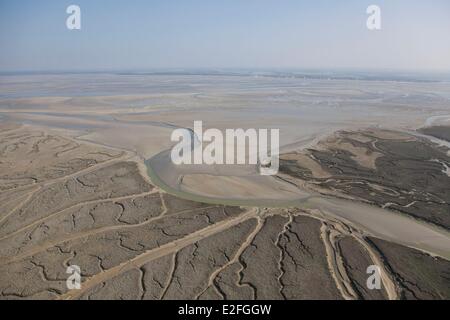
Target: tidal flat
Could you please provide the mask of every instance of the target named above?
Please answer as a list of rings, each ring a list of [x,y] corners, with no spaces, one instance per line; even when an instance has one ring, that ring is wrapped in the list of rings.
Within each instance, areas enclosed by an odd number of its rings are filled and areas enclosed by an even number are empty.
[[[0,299],[400,299],[446,299],[450,297],[449,268],[450,162],[448,145],[450,108],[450,82],[436,82],[263,76],[248,74],[227,75],[181,74],[0,75],[0,275]],[[167,155],[173,145],[170,136],[174,129],[191,127],[199,119],[209,128],[274,128],[280,130],[281,158],[279,175],[267,177],[259,176],[255,166],[174,166]],[[82,290],[68,290],[66,268],[72,265],[81,266]],[[372,292],[365,285],[369,265],[380,266],[382,289]]]

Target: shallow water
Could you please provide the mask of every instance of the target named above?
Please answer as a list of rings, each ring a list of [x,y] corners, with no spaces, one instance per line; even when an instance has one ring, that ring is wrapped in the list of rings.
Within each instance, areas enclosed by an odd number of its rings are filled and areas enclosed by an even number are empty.
[[[93,74],[87,75],[60,75],[0,76],[0,117],[12,118],[24,123],[37,124],[51,128],[74,129],[87,132],[91,141],[134,151],[145,158],[162,152],[174,144],[170,140],[171,129],[192,127],[195,120],[202,120],[207,128],[279,128],[281,150],[287,151],[312,145],[320,138],[336,130],[375,126],[380,125],[397,129],[412,130],[426,123],[434,123],[450,111],[450,83],[422,82],[370,81],[363,80],[278,77],[262,77],[235,75],[180,75]],[[171,188],[161,180],[147,159],[146,164],[152,181],[169,192],[192,200],[233,205],[274,207],[321,207],[366,228],[375,234],[397,241],[448,257],[448,253],[441,243],[449,244],[440,234],[434,246],[425,239],[420,243],[413,239],[413,234],[408,234],[402,239],[404,226],[435,238],[434,229],[407,217],[399,218],[391,212],[379,209],[374,213],[373,208],[350,202],[336,204],[328,199],[307,196],[291,201],[259,199],[248,200],[208,198]],[[61,100],[34,99],[34,97],[70,97]]]
[[[450,232],[440,228],[398,213],[373,206],[353,201],[324,197],[312,194],[296,200],[280,200],[254,199],[250,200],[214,198],[186,192],[172,188],[165,183],[161,179],[151,166],[151,161],[147,160],[145,163],[147,167],[147,171],[150,178],[153,183],[165,191],[175,195],[184,199],[206,203],[248,207],[297,208],[318,209],[325,214],[348,222],[373,236],[378,237],[400,244],[421,250],[444,258],[450,261]]]

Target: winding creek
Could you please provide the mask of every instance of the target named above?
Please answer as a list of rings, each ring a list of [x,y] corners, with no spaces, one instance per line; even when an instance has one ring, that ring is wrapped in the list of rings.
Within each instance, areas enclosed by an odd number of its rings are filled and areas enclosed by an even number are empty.
[[[211,197],[184,191],[180,188],[176,188],[163,180],[154,167],[157,162],[167,161],[168,149],[145,161],[147,172],[152,182],[165,191],[184,199],[206,203],[250,207],[294,208],[307,209],[317,209],[327,216],[347,223],[367,234],[426,252],[434,256],[439,256],[450,261],[450,232],[444,229],[406,215],[360,202],[334,198],[305,192],[305,196],[294,200],[241,199]],[[419,135],[446,146],[448,142],[426,136]]]

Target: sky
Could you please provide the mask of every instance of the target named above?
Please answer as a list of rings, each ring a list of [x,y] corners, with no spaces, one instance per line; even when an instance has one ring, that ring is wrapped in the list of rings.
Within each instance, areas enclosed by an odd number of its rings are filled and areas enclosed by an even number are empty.
[[[19,71],[86,71],[109,70],[144,70],[164,68],[283,68],[316,69],[396,69],[416,71],[450,71],[450,0],[348,0],[344,1],[328,0],[156,0],[38,0],[0,0],[0,72]],[[370,32],[366,26],[367,15],[366,10],[371,3],[381,7],[382,30]],[[66,26],[66,8],[73,3],[81,8],[81,30],[68,30]]]

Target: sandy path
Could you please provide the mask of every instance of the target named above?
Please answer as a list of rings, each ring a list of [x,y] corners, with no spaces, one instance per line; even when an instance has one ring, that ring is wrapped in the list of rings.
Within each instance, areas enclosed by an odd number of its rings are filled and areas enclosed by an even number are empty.
[[[417,249],[428,253],[434,256],[439,256],[450,261],[450,232],[420,221],[395,212],[387,211],[377,207],[351,201],[318,197],[313,197],[306,201],[307,207],[317,208],[326,214],[339,220],[347,221],[351,225],[376,237]]]
[[[34,189],[20,197],[16,199],[14,199],[4,204],[8,204],[11,202],[17,202],[17,205],[14,207],[6,214],[0,218],[0,224],[10,216],[25,205],[33,196],[35,194],[43,187],[39,186],[38,187]]]
[[[344,299],[349,300],[354,300],[358,299],[358,295],[356,293],[353,289],[351,282],[345,270],[341,255],[338,248],[336,244],[336,240],[340,233],[330,228],[327,223],[323,223],[321,229],[321,237],[324,243],[327,255],[327,260],[329,265],[330,271],[340,292]]]
[[[362,236],[353,234],[353,238],[355,239],[365,248],[374,264],[380,268],[380,272],[382,281],[386,292],[390,300],[399,300],[399,295],[395,284],[386,268],[386,267],[381,258],[377,250],[376,250],[369,244],[364,240]]]
[[[158,221],[166,217],[166,212],[163,212],[158,216],[141,223],[137,224],[126,225],[126,224],[105,227],[83,231],[84,232],[72,233],[67,236],[56,238],[51,241],[45,242],[38,246],[32,248],[28,250],[9,259],[2,259],[1,265],[5,265],[29,257],[66,242],[86,238],[90,236],[96,235],[107,232],[131,229],[138,228]],[[171,218],[173,216],[181,215],[188,212],[192,213],[213,208],[217,206],[213,206],[209,207],[204,207],[196,209],[191,209],[178,211],[170,214]]]
[[[29,224],[15,231],[0,238],[0,241],[11,237],[31,228],[35,227],[59,215],[72,209],[81,207],[86,205],[90,205],[104,203],[119,201],[140,197],[148,195],[156,194],[159,192],[156,190],[151,190],[153,191],[143,193],[114,198],[102,199],[89,201],[81,202],[58,211],[51,214],[38,220],[36,220]]]
[[[146,252],[132,259],[117,266],[100,273],[89,278],[84,283],[83,281],[81,290],[72,290],[59,297],[59,299],[75,299],[79,297],[88,290],[101,283],[116,276],[132,269],[138,268],[151,261],[178,251],[194,243],[235,226],[249,219],[256,217],[258,213],[258,209],[252,209],[238,216],[215,224],[190,234],[183,238],[179,239],[155,249]]]
[[[205,292],[212,286],[216,292],[220,295],[221,294],[214,284],[214,282],[218,275],[225,269],[233,264],[238,262],[241,255],[248,247],[252,242],[261,229],[263,225],[263,221],[259,216],[257,219],[257,224],[253,230],[248,236],[237,251],[233,258],[221,267],[215,270],[209,277],[208,284],[204,290],[195,297],[195,300],[198,300],[201,295]],[[240,286],[240,283],[236,283],[236,285]]]

